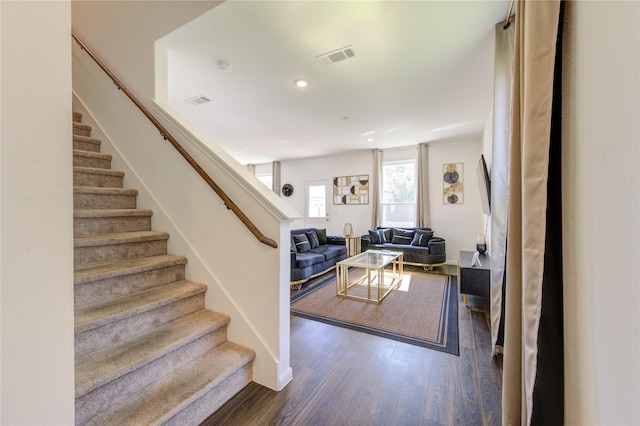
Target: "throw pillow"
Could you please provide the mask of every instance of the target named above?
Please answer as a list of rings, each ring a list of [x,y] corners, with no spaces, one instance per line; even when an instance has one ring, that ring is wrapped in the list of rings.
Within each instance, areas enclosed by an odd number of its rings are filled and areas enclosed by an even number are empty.
[[[406,230],[395,228],[394,227],[393,232],[392,243],[394,244],[407,245],[411,245],[415,232],[412,230]]]
[[[317,238],[318,236],[319,244],[322,245],[327,244],[327,233],[326,229],[317,229],[316,232]]]
[[[297,251],[296,245],[294,240],[293,235],[291,235],[290,240],[290,250],[292,253],[296,253]]]
[[[320,244],[319,243],[318,235],[317,237],[316,231],[309,231],[304,233],[307,237],[311,249],[317,248]]]
[[[293,234],[292,236],[294,240],[297,252],[302,253],[307,252],[311,250],[311,247],[306,235],[304,234]]]
[[[383,244],[387,242],[386,238],[385,237],[385,233],[383,229],[379,229],[377,230],[369,230],[369,235],[371,239],[372,244]]]
[[[430,240],[433,236],[433,231],[431,230],[416,230],[415,233],[413,240],[411,244],[411,245],[416,246],[427,247]]]

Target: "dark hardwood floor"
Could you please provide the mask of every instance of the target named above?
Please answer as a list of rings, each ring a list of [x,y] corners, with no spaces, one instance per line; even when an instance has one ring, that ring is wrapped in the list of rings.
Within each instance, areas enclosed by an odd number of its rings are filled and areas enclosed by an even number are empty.
[[[291,321],[291,363],[294,379],[282,391],[276,392],[255,383],[248,386],[209,418],[201,425],[464,425],[499,425],[501,421],[501,365],[498,359],[491,357],[488,311],[488,300],[469,296],[467,308],[459,296],[459,323],[460,357],[292,316]]]

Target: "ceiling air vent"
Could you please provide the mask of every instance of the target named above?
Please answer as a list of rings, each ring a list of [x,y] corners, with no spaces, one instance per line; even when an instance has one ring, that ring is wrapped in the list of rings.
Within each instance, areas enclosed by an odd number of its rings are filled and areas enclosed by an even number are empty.
[[[326,66],[355,56],[355,52],[351,45],[345,47],[316,56],[317,61],[322,65]]]
[[[211,101],[210,99],[204,96],[199,95],[188,99],[186,99],[186,102],[196,106],[202,105]]]

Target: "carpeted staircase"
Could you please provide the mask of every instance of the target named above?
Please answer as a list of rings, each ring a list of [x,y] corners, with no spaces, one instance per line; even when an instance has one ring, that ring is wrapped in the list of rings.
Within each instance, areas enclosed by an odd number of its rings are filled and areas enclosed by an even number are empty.
[[[123,172],[111,170],[111,156],[100,153],[100,140],[91,137],[91,127],[81,123],[81,114],[73,113],[74,212],[76,425],[198,425],[252,380],[254,351],[227,341],[228,316],[204,308],[205,285],[185,280],[186,257],[167,254],[168,233],[151,230],[151,210],[136,208],[137,190],[123,188]]]

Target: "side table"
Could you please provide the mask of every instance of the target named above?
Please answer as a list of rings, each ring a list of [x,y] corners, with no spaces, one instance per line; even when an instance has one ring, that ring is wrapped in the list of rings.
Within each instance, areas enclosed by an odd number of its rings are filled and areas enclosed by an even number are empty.
[[[475,252],[469,251],[460,251],[460,256],[458,266],[458,280],[461,294],[463,294],[464,305],[467,305],[467,294],[484,297],[490,297],[490,256],[487,254],[480,254],[479,258],[481,265],[471,266]]]
[[[347,255],[348,257],[352,257],[361,253],[361,237],[359,236],[346,236],[345,239],[346,244],[347,248]]]

